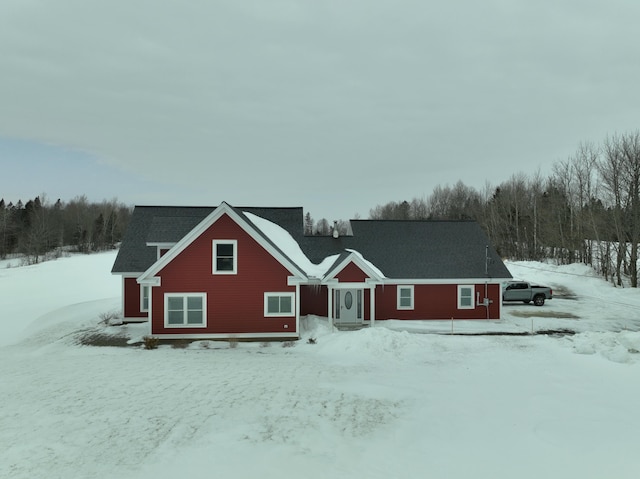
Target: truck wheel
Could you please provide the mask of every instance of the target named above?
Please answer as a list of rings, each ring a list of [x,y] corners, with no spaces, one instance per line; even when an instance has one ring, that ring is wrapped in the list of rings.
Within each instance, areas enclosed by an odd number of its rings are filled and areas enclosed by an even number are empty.
[[[533,300],[533,301],[536,306],[540,306],[544,305],[545,301],[545,299],[544,295],[536,295]]]

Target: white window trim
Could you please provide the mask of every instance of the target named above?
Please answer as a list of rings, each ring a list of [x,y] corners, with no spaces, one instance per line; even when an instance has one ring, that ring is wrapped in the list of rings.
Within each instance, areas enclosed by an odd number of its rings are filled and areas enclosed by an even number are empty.
[[[458,309],[475,309],[475,285],[458,285],[457,301],[457,305]],[[461,304],[462,295],[461,295],[463,287],[465,289],[471,289],[471,293],[470,297],[471,301],[471,304],[467,306]]]
[[[140,285],[140,311],[143,312],[148,312],[149,310],[149,306],[151,299],[151,287],[147,285]],[[144,302],[145,290],[147,293],[147,307],[145,308],[144,306]]]
[[[296,313],[295,293],[291,292],[264,292],[264,317],[294,317]],[[290,297],[291,301],[291,311],[284,313],[279,312],[277,313],[268,313],[268,299],[272,297]]]
[[[207,297],[206,293],[165,293],[164,298],[164,324],[165,328],[204,328],[207,324]],[[202,297],[203,318],[203,322],[199,324],[190,324],[186,323],[180,324],[169,324],[168,319],[168,300],[172,297],[178,297],[183,298],[183,311],[186,311],[186,297]]]
[[[397,310],[414,310],[414,285],[397,285]],[[409,306],[401,306],[401,289],[409,289],[411,293],[410,298],[411,302]]]
[[[212,245],[212,273],[215,275],[237,275],[237,261],[238,255],[237,240],[213,240]],[[217,244],[231,244],[234,248],[233,267],[233,271],[225,271],[227,270],[219,271],[217,269]]]

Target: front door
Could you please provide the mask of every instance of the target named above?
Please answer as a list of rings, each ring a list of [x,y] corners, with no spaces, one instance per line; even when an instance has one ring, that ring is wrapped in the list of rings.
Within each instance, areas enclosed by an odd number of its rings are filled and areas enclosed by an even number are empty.
[[[347,324],[361,323],[363,318],[362,307],[362,290],[354,289],[335,289],[336,323]]]

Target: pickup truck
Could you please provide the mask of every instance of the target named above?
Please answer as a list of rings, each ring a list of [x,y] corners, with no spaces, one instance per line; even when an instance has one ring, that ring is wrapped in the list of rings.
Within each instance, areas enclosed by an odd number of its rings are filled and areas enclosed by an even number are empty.
[[[527,304],[533,301],[534,305],[539,306],[543,306],[546,300],[551,300],[553,296],[552,289],[546,286],[532,285],[530,283],[522,281],[510,281],[504,286],[502,296],[503,302],[514,301],[521,301]]]

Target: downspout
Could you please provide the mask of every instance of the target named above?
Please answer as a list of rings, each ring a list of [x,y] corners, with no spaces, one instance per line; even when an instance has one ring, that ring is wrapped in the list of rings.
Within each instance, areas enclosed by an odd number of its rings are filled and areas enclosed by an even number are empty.
[[[485,292],[484,301],[486,308],[486,319],[489,320],[490,318],[490,312],[489,308],[490,302],[488,295],[488,283],[489,282],[485,281]]]
[[[296,313],[296,327],[297,339],[300,339],[301,335],[300,326],[300,283],[296,283],[295,288],[295,292],[296,310],[295,315]]]
[[[489,308],[490,302],[488,295],[488,282],[489,281],[485,280],[485,287],[484,300],[483,302],[486,308],[486,319],[489,320],[490,318],[490,312]],[[489,273],[488,268],[489,264],[488,245],[485,245],[485,274],[487,279],[489,277]]]

